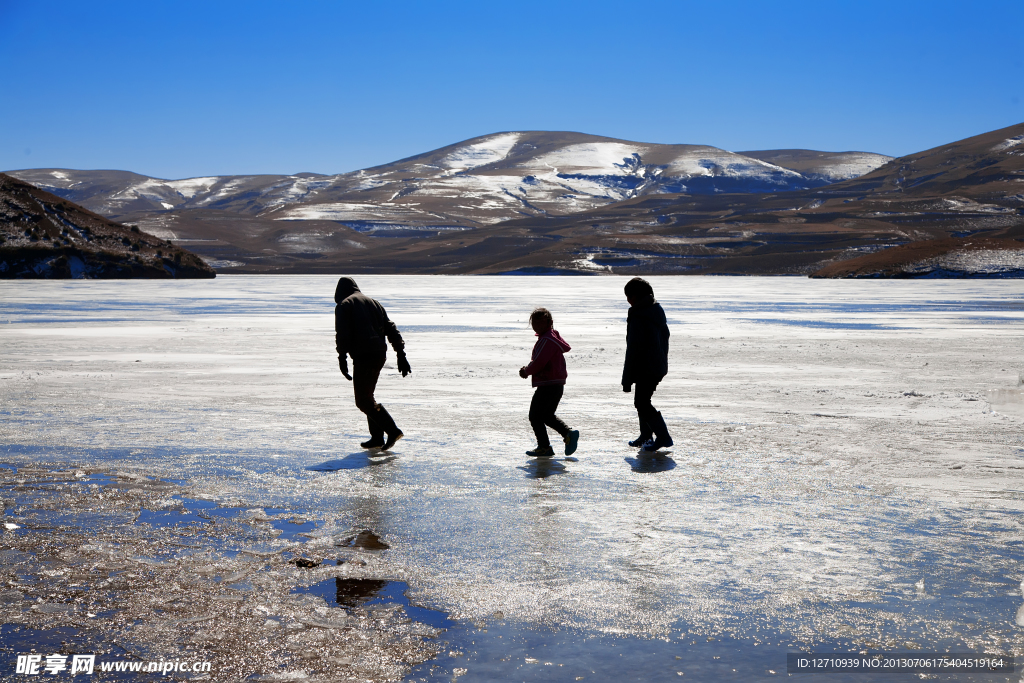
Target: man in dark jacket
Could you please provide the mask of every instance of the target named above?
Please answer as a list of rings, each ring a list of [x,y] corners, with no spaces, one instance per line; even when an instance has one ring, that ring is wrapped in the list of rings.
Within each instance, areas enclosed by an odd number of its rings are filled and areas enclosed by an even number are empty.
[[[650,452],[674,445],[661,413],[652,405],[652,398],[659,382],[666,376],[668,369],[669,331],[663,309],[655,300],[653,289],[646,280],[636,277],[629,281],[624,288],[627,300],[630,305],[627,317],[627,344],[622,383],[623,391],[629,394],[632,385],[636,385],[634,404],[637,411],[640,427],[640,436],[628,444]]]
[[[336,345],[341,373],[353,383],[356,406],[366,415],[371,435],[371,440],[361,443],[362,447],[389,450],[403,435],[386,409],[374,400],[374,391],[386,358],[386,337],[397,354],[397,366],[403,377],[412,372],[404,351],[404,342],[397,328],[379,302],[363,294],[351,277],[341,277],[338,282],[335,294]],[[353,358],[353,373],[349,374],[347,355]]]

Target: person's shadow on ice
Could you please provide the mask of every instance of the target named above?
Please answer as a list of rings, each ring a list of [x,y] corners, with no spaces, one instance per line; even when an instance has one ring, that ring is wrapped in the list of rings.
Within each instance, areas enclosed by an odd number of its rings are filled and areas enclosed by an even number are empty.
[[[633,471],[639,473],[655,473],[667,471],[676,468],[676,463],[668,454],[658,453],[652,454],[644,454],[633,457],[628,457],[624,459],[630,466]]]
[[[518,469],[525,471],[527,478],[546,478],[553,475],[559,474],[563,474],[567,471],[563,462],[546,458],[531,461]]]
[[[329,472],[358,469],[384,464],[396,459],[396,455],[389,455],[382,457],[375,457],[376,453],[364,451],[359,451],[348,455],[343,458],[305,467],[306,471]]]

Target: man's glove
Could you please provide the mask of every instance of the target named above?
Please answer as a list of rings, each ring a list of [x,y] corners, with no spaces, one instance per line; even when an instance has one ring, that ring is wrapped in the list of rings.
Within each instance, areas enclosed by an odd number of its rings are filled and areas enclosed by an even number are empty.
[[[412,372],[410,365],[404,352],[399,352],[397,358],[397,366],[399,371],[402,375],[404,377]]]
[[[632,385],[633,384],[622,383],[623,392],[628,393],[630,393]]]
[[[344,377],[350,381],[353,380],[349,372],[347,357],[343,357],[339,359],[339,363],[340,369]]]

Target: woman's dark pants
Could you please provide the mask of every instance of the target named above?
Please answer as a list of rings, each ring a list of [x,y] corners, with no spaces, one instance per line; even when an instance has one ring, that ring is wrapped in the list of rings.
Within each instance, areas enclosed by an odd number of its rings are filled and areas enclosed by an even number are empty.
[[[529,419],[535,433],[539,447],[549,447],[550,443],[546,427],[551,427],[564,438],[570,430],[568,426],[555,415],[556,410],[564,391],[564,385],[547,385],[537,387],[532,399],[529,415]]]

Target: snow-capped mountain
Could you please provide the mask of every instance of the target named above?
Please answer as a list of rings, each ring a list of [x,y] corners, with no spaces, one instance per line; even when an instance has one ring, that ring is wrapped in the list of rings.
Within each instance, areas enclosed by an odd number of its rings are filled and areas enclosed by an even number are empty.
[[[639,143],[577,133],[555,132],[505,132],[476,138],[385,165],[338,175],[313,174],[203,177],[168,181],[126,172],[49,169],[14,171],[13,175],[105,215],[123,220],[144,220],[158,214],[204,211],[225,212],[264,220],[340,222],[360,232],[480,227],[515,218],[572,214],[643,195],[670,193],[777,192],[817,187],[871,171],[890,160],[887,156],[859,152],[823,153],[816,165],[810,157],[800,157],[798,170],[773,151],[739,154],[708,146]]]
[[[791,274],[816,272],[829,264],[877,253],[882,261],[857,262],[859,271],[883,272],[889,247],[925,240],[1024,240],[1024,123],[895,159],[861,152],[830,153],[807,150],[775,150],[735,153],[707,146],[642,144],[574,133],[507,132],[481,137],[386,165],[340,175],[242,176],[161,180],[124,172],[36,169],[15,175],[196,253],[221,272],[338,273],[500,273],[573,272],[633,274],[676,273]],[[1015,243],[1008,249],[986,248],[981,256],[957,247],[927,257],[949,272],[982,259],[1005,277],[1006,258],[1017,259]],[[907,275],[925,273],[915,265]]]

